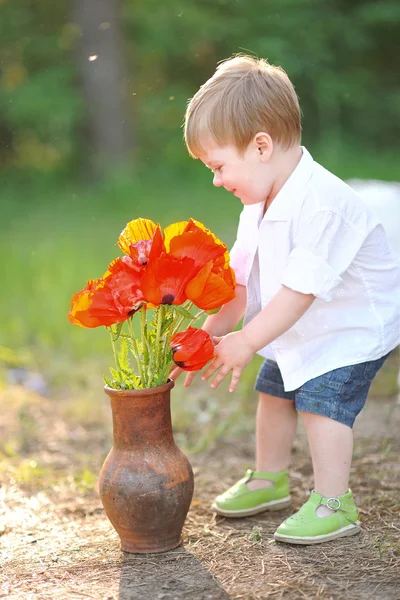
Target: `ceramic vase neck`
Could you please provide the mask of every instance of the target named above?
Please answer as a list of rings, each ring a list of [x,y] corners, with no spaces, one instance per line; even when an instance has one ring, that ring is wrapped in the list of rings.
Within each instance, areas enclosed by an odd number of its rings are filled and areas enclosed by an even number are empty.
[[[119,449],[141,448],[160,447],[165,445],[174,444],[171,419],[170,404],[170,386],[165,390],[165,385],[159,388],[154,388],[154,393],[148,393],[152,390],[145,390],[143,396],[138,392],[131,394],[113,390],[105,390],[111,399],[113,422],[113,428],[114,448]]]

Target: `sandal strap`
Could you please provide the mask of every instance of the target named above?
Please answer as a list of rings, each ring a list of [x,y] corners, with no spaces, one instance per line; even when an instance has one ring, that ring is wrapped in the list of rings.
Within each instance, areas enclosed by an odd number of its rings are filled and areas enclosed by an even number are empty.
[[[283,474],[287,474],[289,470],[285,470],[277,472],[262,472],[254,471],[248,468],[245,475],[247,477],[246,482],[252,479],[257,479],[268,480],[274,482],[276,482]]]
[[[330,509],[336,512],[336,511],[340,510],[346,512],[350,512],[354,511],[354,506],[348,504],[336,497],[327,497],[321,496],[320,500],[320,504],[325,505]]]

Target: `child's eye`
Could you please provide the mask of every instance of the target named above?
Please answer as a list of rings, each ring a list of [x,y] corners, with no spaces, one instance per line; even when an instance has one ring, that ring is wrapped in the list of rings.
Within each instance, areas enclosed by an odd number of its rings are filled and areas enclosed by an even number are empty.
[[[215,167],[214,169],[211,170],[215,173],[216,172],[220,172],[222,168],[223,167],[217,166],[219,167]]]

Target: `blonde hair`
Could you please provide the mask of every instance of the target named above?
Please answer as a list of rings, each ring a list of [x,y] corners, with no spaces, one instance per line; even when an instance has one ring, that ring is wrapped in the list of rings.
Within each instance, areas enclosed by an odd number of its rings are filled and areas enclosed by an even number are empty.
[[[197,158],[203,151],[201,143],[205,136],[210,135],[216,143],[222,146],[234,144],[242,154],[258,132],[267,132],[274,142],[286,149],[301,141],[301,115],[298,99],[293,85],[285,72],[282,68],[269,64],[267,60],[245,55],[237,55],[220,63],[212,77],[203,84],[195,95],[189,100],[185,116],[184,129],[184,137],[189,153],[193,158]]]

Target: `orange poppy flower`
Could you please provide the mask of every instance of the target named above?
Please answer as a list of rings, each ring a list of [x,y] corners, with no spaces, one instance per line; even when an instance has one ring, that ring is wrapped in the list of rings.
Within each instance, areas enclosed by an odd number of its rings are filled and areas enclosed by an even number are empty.
[[[181,368],[187,371],[193,371],[202,369],[208,361],[214,358],[214,347],[210,336],[206,331],[192,327],[188,327],[186,331],[175,334],[172,338],[170,343],[170,347],[172,351],[174,362]]]
[[[163,254],[162,256],[149,262],[147,269],[144,271],[141,282],[141,289],[146,300],[154,305],[167,304],[181,304],[185,302],[187,298],[185,293],[185,289],[189,281],[197,274],[198,270],[195,266],[194,262],[191,258],[185,257],[178,259],[168,254]]]
[[[136,268],[141,269],[147,265],[148,261],[161,255],[165,250],[163,238],[160,227],[158,224],[151,239],[141,240],[131,244],[127,248],[128,252],[127,253],[133,261]]]
[[[165,228],[162,234],[160,225],[156,225],[152,220],[140,218],[129,222],[119,236],[118,244],[123,252],[131,257],[135,262],[139,261],[141,265],[145,264],[145,258],[149,259],[150,250],[152,259],[164,252],[170,253],[176,257],[188,256],[195,259],[196,265],[203,267],[211,258],[216,266],[226,267],[229,262],[229,254],[226,246],[208,229],[201,223],[192,219],[174,223]]]
[[[226,267],[229,263],[229,253],[225,244],[221,241],[208,229],[200,222],[191,218],[189,221],[184,221],[173,223],[164,229],[164,242],[166,251],[172,253],[177,256],[178,255],[171,251],[171,243],[174,238],[182,236],[184,234],[191,232],[201,232],[207,239],[208,247],[215,246],[219,247],[221,254],[217,251],[216,251],[220,258],[213,259],[215,264],[222,267]]]
[[[83,327],[96,327],[103,324],[96,318],[94,318],[88,315],[88,309],[91,303],[91,299],[96,291],[105,283],[101,277],[95,280],[89,280],[83,289],[72,296],[71,303],[71,308],[68,314],[68,318],[71,323]]]
[[[152,238],[150,251],[149,253],[148,260],[152,260],[156,258],[161,256],[165,251],[165,247],[163,237],[161,230],[160,225],[158,224]]]
[[[182,221],[171,224],[164,229],[164,241],[166,252],[169,252],[170,248],[170,243],[173,238],[180,235],[184,233],[188,225],[188,221]]]
[[[148,219],[139,218],[129,222],[119,236],[118,245],[125,254],[130,255],[130,246],[142,241],[151,240],[155,232],[157,226],[154,222]]]
[[[128,223],[120,235],[118,243],[120,247],[127,256],[117,259],[111,263],[101,279],[89,281],[85,288],[73,296],[69,317],[71,322],[86,327],[96,327],[100,325],[108,325],[125,320],[142,305],[155,306],[162,304],[182,304],[189,298],[201,309],[212,310],[221,306],[233,298],[235,285],[233,272],[229,265],[229,254],[225,245],[201,223],[192,219],[171,224],[162,232],[160,226],[148,219],[139,218]]]
[[[198,275],[189,282],[185,289],[186,294],[188,299],[194,302],[197,307],[203,310],[212,310],[220,307],[230,301],[235,297],[235,276],[232,268],[228,267],[227,269],[215,268],[211,261],[198,273]]]
[[[186,256],[193,259],[195,264],[198,268],[202,268],[210,261],[214,262],[223,257],[226,251],[226,247],[221,244],[216,244],[210,235],[199,229],[185,232],[171,239],[170,246],[170,254],[176,258],[180,259]]]
[[[191,218],[188,222],[184,232],[193,231],[202,231],[206,233],[209,238],[213,241],[215,245],[222,246],[224,250],[223,256],[214,261],[214,265],[217,266],[226,268],[229,264],[230,259],[229,252],[226,245],[214,234],[202,223]]]
[[[128,256],[123,257],[119,257],[115,259],[108,265],[107,269],[103,275],[101,279],[105,280],[108,277],[112,274],[116,276],[120,270],[127,270],[131,269],[138,272],[138,264],[132,258]],[[137,274],[135,277],[138,278]]]
[[[104,277],[96,280],[89,280],[88,284],[79,292],[73,295],[71,302],[71,308],[68,314],[70,322],[82,327],[93,328],[100,326],[109,326],[124,321],[144,304],[144,298],[139,286],[142,274],[132,268],[129,257],[115,259],[109,266]]]

